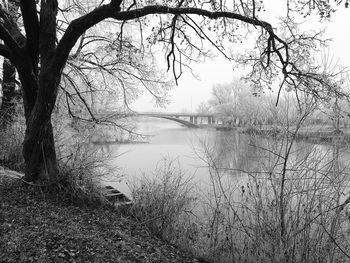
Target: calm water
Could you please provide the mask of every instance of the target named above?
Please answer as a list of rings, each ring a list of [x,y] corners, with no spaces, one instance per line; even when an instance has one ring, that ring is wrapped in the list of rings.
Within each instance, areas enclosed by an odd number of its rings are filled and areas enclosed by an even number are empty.
[[[174,166],[179,166],[185,177],[187,178],[191,177],[197,183],[206,184],[209,180],[209,174],[207,164],[201,159],[202,155],[202,144],[212,142],[219,133],[212,129],[192,129],[182,126],[178,123],[166,120],[147,118],[140,118],[138,121],[138,132],[148,135],[146,139],[146,143],[134,143],[117,145],[117,144],[106,145],[113,155],[118,157],[113,159],[112,165],[119,167],[119,174],[123,175],[124,179],[122,183],[113,184],[125,192],[130,193],[127,184],[143,176],[149,177],[153,177],[156,167],[160,165],[162,160],[166,159],[174,162]]]
[[[123,181],[117,182],[108,182],[126,193],[130,193],[129,184],[143,176],[150,178],[154,176],[155,169],[162,159],[173,160],[176,165],[178,164],[187,178],[192,178],[192,182],[196,185],[199,191],[207,191],[211,183],[208,162],[214,160],[219,169],[225,173],[238,189],[246,183],[246,171],[256,172],[263,167],[268,168],[276,159],[276,154],[285,150],[278,141],[248,136],[232,131],[228,132],[211,129],[192,129],[184,127],[177,123],[166,120],[147,118],[138,118],[138,131],[149,136],[147,139],[148,143],[122,144],[112,144],[104,146],[116,157],[112,162],[113,166],[119,167],[119,174],[123,176]],[[293,148],[292,157],[294,161],[302,160],[310,151],[320,158],[328,159],[340,152],[344,152],[345,146],[340,150],[331,145],[317,145],[298,141]],[[345,153],[346,158],[350,159],[350,155]]]

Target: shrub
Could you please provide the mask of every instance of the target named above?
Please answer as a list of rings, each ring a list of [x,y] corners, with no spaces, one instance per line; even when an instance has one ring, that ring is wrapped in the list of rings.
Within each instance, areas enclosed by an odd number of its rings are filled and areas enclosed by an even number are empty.
[[[132,192],[133,205],[130,212],[145,225],[155,234],[173,243],[177,243],[185,234],[187,227],[183,227],[188,223],[187,219],[192,210],[195,199],[192,190],[190,179],[186,179],[178,164],[176,165],[175,161],[169,161],[166,157],[158,163],[152,178],[146,178],[145,176],[138,182],[133,185]]]
[[[349,262],[350,253],[348,229],[350,225],[347,206],[350,201],[348,194],[348,181],[349,168],[344,161],[339,146],[335,145],[331,151],[325,152],[322,147],[312,146],[299,148],[290,144],[289,140],[275,141],[276,145],[282,145],[278,152],[276,147],[267,147],[265,155],[261,157],[261,165],[250,170],[233,170],[220,168],[214,160],[221,159],[217,156],[210,156],[215,153],[208,151],[208,165],[211,173],[212,185],[211,197],[205,207],[205,215],[201,230],[209,234],[207,240],[201,239],[206,256],[214,262],[335,262]],[[235,173],[243,178],[238,186],[236,181],[230,177]]]
[[[25,128],[25,122],[23,113],[23,109],[22,109],[19,104],[16,108],[15,113],[11,122],[4,125],[0,129],[0,164],[17,171],[24,171],[24,160],[22,154],[22,143],[24,138]],[[0,115],[0,124],[8,120],[2,120]]]
[[[90,141],[91,129],[79,133],[71,131],[68,127],[68,120],[61,115],[58,110],[53,116],[53,120],[55,131],[55,140],[59,170],[58,182],[51,182],[50,185],[44,185],[50,188],[50,192],[58,196],[67,197],[76,202],[81,202],[96,203],[107,202],[104,196],[105,188],[101,182],[104,176],[113,177],[116,169],[109,166],[110,154],[98,147],[91,145]],[[24,138],[25,128],[25,122],[22,109],[19,106],[10,125],[6,125],[6,129],[0,129],[0,164],[14,170],[20,171],[24,171],[24,162],[22,154],[22,143]]]
[[[112,178],[115,170],[107,164],[110,159],[109,153],[102,151],[101,148],[93,146],[82,137],[78,136],[73,138],[70,143],[61,144],[61,145],[58,151],[59,167],[60,176],[56,186],[68,197],[75,202],[96,203],[106,203],[107,201],[104,195],[105,193],[105,187],[102,183],[103,178],[107,176]]]

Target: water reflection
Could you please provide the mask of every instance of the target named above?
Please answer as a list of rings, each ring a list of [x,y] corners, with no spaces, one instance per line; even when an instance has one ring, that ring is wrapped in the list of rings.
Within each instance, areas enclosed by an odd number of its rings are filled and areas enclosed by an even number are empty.
[[[112,155],[119,156],[113,160],[113,165],[118,167],[128,182],[140,177],[144,174],[151,177],[159,161],[165,157],[171,160],[176,160],[188,177],[194,177],[194,183],[200,187],[202,191],[212,186],[209,166],[215,163],[217,169],[228,177],[239,188],[247,182],[246,174],[258,173],[262,171],[268,172],[272,169],[283,166],[285,154],[288,150],[289,144],[287,140],[277,140],[259,137],[249,136],[233,131],[217,131],[213,129],[190,129],[173,122],[165,120],[156,120],[144,118],[138,122],[139,132],[150,136],[147,143],[143,144],[105,145],[106,150],[112,151]],[[331,161],[334,163],[326,169],[344,170],[346,166],[344,160],[350,158],[347,146],[343,144],[325,145],[318,145],[302,142],[295,142],[290,152],[289,164],[301,165],[306,158],[312,154],[314,158],[322,160],[323,164],[318,164],[322,166]],[[123,185],[121,190],[129,193],[128,187]]]
[[[193,183],[197,186],[198,193],[202,195],[193,211],[194,217],[185,217],[181,223],[185,230],[183,237],[190,232],[193,245],[205,251],[219,251],[219,256],[227,262],[240,261],[232,259],[230,256],[244,257],[247,252],[250,258],[255,250],[258,258],[273,251],[277,251],[273,256],[277,255],[273,262],[280,262],[278,255],[289,253],[297,258],[303,258],[308,252],[312,255],[326,250],[325,258],[330,248],[329,236],[337,238],[337,244],[347,247],[348,238],[337,233],[348,233],[349,225],[347,205],[349,189],[348,163],[350,157],[348,144],[341,142],[330,144],[315,144],[299,141],[291,144],[288,136],[281,140],[250,136],[239,133],[200,129],[188,129],[166,121],[163,127],[160,120],[153,125],[151,120],[139,123],[143,133],[153,134],[148,144],[109,145],[111,151],[120,156],[114,159],[115,164],[123,169],[127,179],[139,178],[143,172],[148,177],[152,177],[159,161],[165,156],[178,161],[188,177],[194,176]],[[294,260],[290,262],[310,262],[307,260]],[[253,262],[268,262],[266,258]],[[123,191],[128,192],[127,185]]]

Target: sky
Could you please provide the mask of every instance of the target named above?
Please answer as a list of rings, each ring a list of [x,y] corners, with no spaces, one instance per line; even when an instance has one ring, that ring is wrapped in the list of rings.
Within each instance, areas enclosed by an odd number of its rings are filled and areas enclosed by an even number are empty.
[[[244,74],[238,70],[233,70],[233,62],[228,61],[217,53],[217,57],[213,59],[208,59],[203,63],[192,63],[191,66],[199,79],[194,78],[189,71],[185,71],[182,77],[179,79],[178,84],[169,94],[170,103],[164,108],[155,107],[150,96],[143,96],[135,102],[132,108],[137,111],[154,111],[177,112],[187,111],[194,112],[200,103],[207,101],[210,97],[213,84],[222,84],[231,82],[235,78],[240,77]],[[324,51],[332,65],[342,66],[350,69],[350,36],[349,32],[350,26],[350,9],[346,9],[341,5],[337,12],[333,14],[330,22],[319,22],[319,16],[309,17],[303,21],[303,28],[307,29],[316,30],[320,28],[325,28],[325,37],[333,40],[327,49]],[[273,24],[277,16],[283,15],[285,5],[284,1],[278,0],[268,0],[265,5],[266,12],[263,15],[265,20]]]

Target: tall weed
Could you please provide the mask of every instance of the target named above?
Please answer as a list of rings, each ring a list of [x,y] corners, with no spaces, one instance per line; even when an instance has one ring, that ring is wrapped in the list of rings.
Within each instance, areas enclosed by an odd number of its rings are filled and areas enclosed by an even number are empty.
[[[24,160],[22,154],[22,145],[24,137],[25,129],[25,122],[23,112],[23,110],[18,103],[16,108],[15,113],[11,122],[4,125],[0,129],[0,164],[14,170],[20,171],[24,169]],[[2,116],[0,116],[0,124],[9,120],[1,120]]]
[[[187,229],[184,225],[187,223],[188,214],[190,214],[195,200],[192,192],[192,188],[191,184],[174,160],[169,160],[165,158],[158,163],[152,178],[145,177],[133,185],[132,192],[133,205],[130,212],[152,231],[153,233],[174,243],[181,239]]]
[[[339,145],[335,145],[332,150],[326,151],[320,146],[297,147],[289,148],[291,141],[286,140],[281,142],[280,147],[268,147],[262,157],[260,166],[251,170],[241,170],[227,169],[219,166],[213,153],[207,148],[206,153],[212,181],[211,199],[205,206],[206,214],[202,227],[211,235],[202,245],[208,249],[207,257],[214,262],[331,262],[346,262],[350,261],[349,230],[349,211],[346,205],[350,202],[349,189],[349,169],[341,155]],[[235,174],[244,178],[238,186],[231,176]]]
[[[101,183],[105,177],[114,177],[117,170],[109,164],[111,157],[110,153],[100,147],[92,145],[90,141],[90,138],[93,133],[93,129],[86,130],[78,133],[73,131],[67,124],[69,120],[61,118],[55,118],[55,132],[56,136],[55,141],[60,175],[57,184],[59,188],[73,200],[79,202],[87,202],[94,203],[98,202],[103,203],[107,202],[105,195],[105,186]]]

